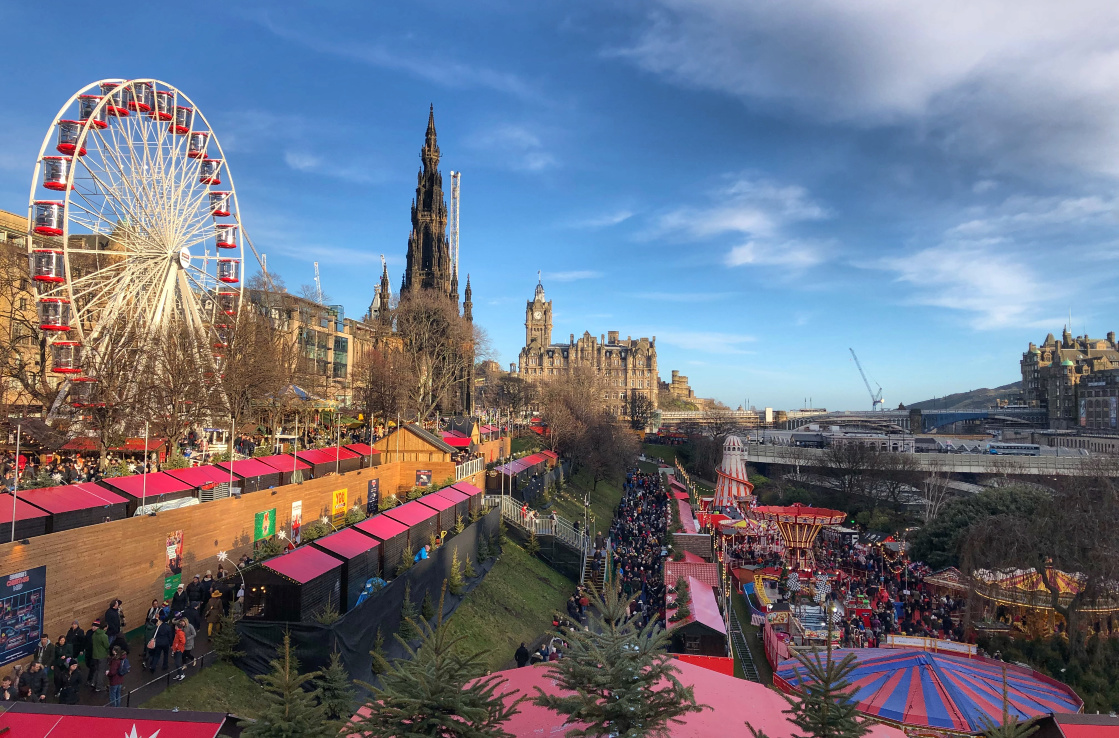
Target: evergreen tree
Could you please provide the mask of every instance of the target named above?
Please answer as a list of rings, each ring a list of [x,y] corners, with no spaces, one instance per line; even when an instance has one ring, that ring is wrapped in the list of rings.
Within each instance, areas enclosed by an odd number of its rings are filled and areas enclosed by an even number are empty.
[[[472,579],[476,577],[477,573],[474,567],[471,559],[468,553],[464,557],[465,559],[462,572],[463,577],[467,579]]]
[[[452,553],[451,567],[448,578],[448,583],[447,587],[450,592],[456,596],[461,594],[463,590],[463,580],[462,565],[458,555],[457,546]]]
[[[320,703],[327,717],[331,720],[347,720],[353,713],[355,694],[349,675],[342,663],[339,651],[334,651],[331,655],[330,664],[322,673],[317,683],[321,693]]]
[[[514,738],[501,726],[519,711],[517,707],[522,698],[513,700],[510,692],[498,691],[507,680],[493,675],[488,676],[484,652],[470,652],[463,643],[463,638],[452,637],[442,618],[442,595],[438,621],[434,628],[423,622],[422,645],[415,650],[398,635],[398,640],[407,648],[409,659],[396,659],[380,678],[381,688],[362,683],[372,694],[362,707],[363,716],[355,720],[347,729],[366,738],[398,738],[402,736],[436,736],[440,738]]]
[[[984,727],[983,735],[987,738],[1026,738],[1038,730],[1039,726],[1032,719],[1020,722],[1017,714],[1011,716],[1007,677],[1007,668],[1005,663],[1001,664],[1002,672],[1002,714],[1001,721],[997,723],[984,714],[979,715]]]
[[[404,597],[401,609],[401,620],[397,635],[403,640],[407,642],[413,641],[421,635],[417,628],[416,621],[419,620],[419,613],[414,602],[411,600],[411,583],[408,581],[405,588]]]
[[[499,522],[495,539],[497,552],[500,553],[501,548],[507,540],[507,527],[503,518],[499,518]]]
[[[370,653],[371,659],[371,670],[374,675],[379,675],[385,673],[390,667],[388,660],[384,651],[384,639],[381,628],[379,626],[376,632],[373,649]]]
[[[566,736],[578,738],[613,736],[649,736],[667,733],[670,723],[680,723],[680,716],[706,708],[696,704],[693,689],[679,683],[672,657],[665,650],[669,635],[653,620],[643,629],[638,628],[638,615],[628,615],[629,602],[609,588],[604,599],[592,592],[591,624],[588,630],[577,629],[565,635],[570,645],[563,659],[550,663],[547,668],[559,689],[572,693],[566,696],[548,695],[538,688],[534,703],[563,715],[569,723],[584,723],[586,728],[568,730]]]
[[[422,618],[426,621],[430,621],[435,615],[434,603],[432,599],[430,590],[425,593],[425,595],[421,607],[421,612]]]
[[[321,672],[299,673],[299,661],[294,656],[289,633],[285,632],[282,648],[271,663],[272,672],[258,677],[263,687],[263,708],[256,722],[243,722],[243,738],[316,738],[329,734],[330,729],[325,710],[319,703],[322,690],[306,691],[303,686],[320,677]]]
[[[793,686],[799,690],[791,695],[783,695],[791,708],[785,712],[803,733],[795,738],[860,738],[868,733],[870,729],[868,722],[858,711],[855,702],[849,694],[851,687],[850,676],[856,666],[855,654],[848,653],[838,661],[834,658],[831,643],[831,617],[828,613],[828,644],[825,657],[822,663],[818,653],[798,653],[794,656],[800,663],[804,673]]]
[[[482,533],[478,538],[477,551],[477,556],[480,561],[484,561],[491,557],[490,548],[490,539],[486,534]]]
[[[404,548],[402,552],[400,561],[395,572],[396,576],[399,576],[411,568],[414,562],[414,556],[415,554],[409,542]]]
[[[224,615],[221,620],[217,631],[211,638],[212,647],[222,661],[229,662],[244,655],[244,652],[237,650],[240,643],[240,637],[236,630],[235,623],[231,615]]]
[[[534,556],[538,554],[540,550],[540,545],[535,530],[531,530],[529,535],[525,550],[529,555]]]

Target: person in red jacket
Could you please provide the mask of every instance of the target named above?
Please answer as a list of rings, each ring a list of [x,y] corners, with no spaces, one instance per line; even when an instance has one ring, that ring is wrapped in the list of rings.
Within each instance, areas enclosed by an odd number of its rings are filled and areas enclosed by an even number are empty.
[[[186,636],[184,631],[180,625],[176,622],[174,626],[175,631],[171,648],[174,661],[176,674],[172,678],[181,681],[186,678],[183,669],[183,655],[186,645]]]

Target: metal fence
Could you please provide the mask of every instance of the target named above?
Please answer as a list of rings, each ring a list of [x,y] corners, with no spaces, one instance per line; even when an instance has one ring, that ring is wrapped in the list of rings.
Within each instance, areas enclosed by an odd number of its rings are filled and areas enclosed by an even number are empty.
[[[176,669],[172,668],[165,674],[153,678],[149,681],[123,694],[121,703],[123,707],[139,706],[159,694],[167,690],[175,681],[173,677],[178,673]],[[210,651],[184,664],[184,672],[188,677],[200,670],[217,663],[218,657],[215,651]],[[134,663],[133,668],[139,668],[139,658]]]
[[[483,471],[485,467],[485,459],[480,456],[460,464],[456,465],[455,474],[455,478],[456,482]]]

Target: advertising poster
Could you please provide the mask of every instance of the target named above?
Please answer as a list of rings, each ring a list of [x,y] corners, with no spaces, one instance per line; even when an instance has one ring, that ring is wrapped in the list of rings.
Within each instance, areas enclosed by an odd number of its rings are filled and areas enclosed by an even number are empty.
[[[276,518],[276,508],[256,513],[254,523],[254,543],[261,540],[269,538],[275,534]]]
[[[336,526],[341,525],[344,521],[347,510],[348,494],[348,489],[344,488],[333,493],[332,510],[332,521]]]
[[[170,599],[175,593],[182,577],[183,539],[183,531],[179,530],[166,534],[166,562],[164,576],[164,599]]]
[[[377,514],[379,507],[379,479],[372,479],[368,481],[367,492],[367,499],[366,510],[368,515],[373,515]]]
[[[1114,429],[1117,427],[1117,410],[1119,410],[1119,397],[1110,397],[1110,427]]]
[[[33,654],[43,633],[43,616],[46,566],[36,568],[9,575],[3,579],[3,587],[0,593],[0,665],[5,665]]]
[[[298,545],[301,541],[302,507],[302,500],[292,501],[290,539],[294,544]]]
[[[426,487],[431,486],[432,480],[432,470],[416,470],[416,480],[415,487]]]
[[[1087,425],[1086,399],[1079,399],[1079,425],[1083,427]]]

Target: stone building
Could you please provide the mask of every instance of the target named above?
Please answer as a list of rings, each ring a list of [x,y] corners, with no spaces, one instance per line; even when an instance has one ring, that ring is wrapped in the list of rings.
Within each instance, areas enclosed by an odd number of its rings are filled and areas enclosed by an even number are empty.
[[[1066,327],[1059,342],[1051,333],[1040,346],[1031,343],[1020,361],[1024,402],[1030,407],[1046,408],[1050,428],[1059,429],[1086,427],[1086,420],[1082,418],[1079,391],[1089,376],[1119,367],[1119,351],[1114,332],[1109,332],[1105,339],[1095,339],[1084,336],[1073,337]]]
[[[656,408],[659,379],[655,342],[655,338],[621,339],[618,331],[611,331],[596,338],[587,331],[578,339],[571,333],[567,343],[552,343],[552,304],[546,297],[542,283],[538,282],[533,299],[526,303],[526,342],[519,355],[518,374],[527,381],[541,383],[579,367],[591,367],[604,383],[607,406],[614,415],[626,417],[629,400],[638,395],[648,398]]]

